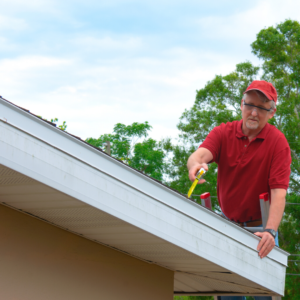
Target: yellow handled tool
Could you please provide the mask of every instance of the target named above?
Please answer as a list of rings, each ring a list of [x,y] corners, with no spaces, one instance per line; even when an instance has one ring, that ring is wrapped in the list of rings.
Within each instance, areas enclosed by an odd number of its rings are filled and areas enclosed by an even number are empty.
[[[193,183],[187,194],[187,195],[189,199],[194,190],[196,186],[200,179],[202,179],[202,178],[206,172],[202,167],[197,173],[196,176],[196,178]]]

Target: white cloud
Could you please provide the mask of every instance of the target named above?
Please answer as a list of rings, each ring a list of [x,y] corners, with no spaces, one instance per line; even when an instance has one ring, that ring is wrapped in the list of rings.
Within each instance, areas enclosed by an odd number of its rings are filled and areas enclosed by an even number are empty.
[[[25,71],[27,72],[33,69],[42,68],[42,69],[47,68],[54,68],[58,66],[67,65],[65,64],[70,64],[70,60],[57,58],[53,57],[39,56],[23,56],[13,59],[5,59],[0,61],[0,67],[1,69],[6,71],[7,72],[14,72]]]
[[[294,20],[300,20],[299,14],[300,8],[300,2],[291,0],[284,1],[278,0],[261,0],[256,2],[255,6],[247,10],[243,11],[229,13],[224,16],[216,16],[212,15],[207,17],[201,18],[195,21],[200,27],[201,32],[207,37],[214,39],[231,39],[236,41],[241,40],[255,39],[257,33],[262,29],[266,27],[273,26],[290,18]]]
[[[153,128],[151,136],[158,139],[167,136],[175,137],[177,133],[176,125],[184,109],[192,106],[195,98],[195,90],[200,88],[222,70],[225,74],[233,70],[233,62],[225,56],[209,53],[194,52],[183,48],[179,50],[170,50],[170,58],[145,58],[115,59],[99,65],[89,64],[78,58],[70,60],[39,56],[22,57],[0,61],[0,68],[7,71],[0,74],[0,80],[3,84],[2,96],[19,105],[29,109],[34,113],[49,119],[56,117],[61,121],[66,120],[70,132],[83,138],[90,136],[97,137],[101,134],[111,132],[115,124],[119,122],[127,124],[149,121]]]
[[[22,19],[0,15],[0,31],[9,30],[22,31],[28,28],[28,26],[27,22],[23,19]]]
[[[0,6],[1,10],[2,11],[9,10],[13,9],[15,11],[26,10],[24,11],[33,10],[37,10],[41,11],[49,10],[55,2],[56,1],[50,0],[33,0],[29,1],[17,0],[1,0]]]
[[[78,47],[82,50],[95,51],[119,50],[121,51],[136,50],[142,46],[142,42],[140,37],[130,36],[125,36],[123,35],[118,37],[108,36],[98,38],[93,36],[75,37],[77,38],[70,41],[74,46]]]
[[[37,22],[45,20],[51,20],[52,24],[55,25],[57,21],[74,26],[76,28],[81,27],[83,23],[71,15],[68,5],[74,5],[73,1],[44,0],[32,0],[28,1],[18,0],[0,0],[0,11],[2,15],[9,16],[8,18],[12,23],[13,28],[17,28],[21,30],[26,29],[32,25],[32,30],[39,29],[35,27],[43,24],[37,24]],[[24,28],[20,27],[23,22]],[[24,21],[26,18],[26,22]]]
[[[22,56],[12,59],[6,59],[0,60],[0,71],[1,92],[3,97],[8,97],[22,99],[30,99],[30,95],[42,90],[46,94],[49,89],[49,85],[56,76],[59,80],[59,76],[64,69],[71,64],[70,60],[51,57],[39,56]]]
[[[13,44],[5,37],[0,36],[0,39],[1,51],[4,51],[11,52],[11,51],[16,49],[17,47],[18,46]]]

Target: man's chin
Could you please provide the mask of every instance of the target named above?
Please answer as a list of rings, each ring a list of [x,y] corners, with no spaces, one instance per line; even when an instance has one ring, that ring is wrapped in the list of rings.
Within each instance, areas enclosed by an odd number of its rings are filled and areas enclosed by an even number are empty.
[[[253,129],[251,130],[256,129],[259,127],[259,123],[257,122],[249,121],[249,119],[246,123],[246,127],[249,129]]]

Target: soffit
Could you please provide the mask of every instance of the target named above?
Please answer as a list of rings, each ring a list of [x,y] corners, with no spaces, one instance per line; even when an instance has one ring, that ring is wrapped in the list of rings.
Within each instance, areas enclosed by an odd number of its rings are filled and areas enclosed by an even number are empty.
[[[237,295],[248,294],[266,295],[273,292],[222,267],[159,238],[113,216],[88,205],[26,176],[4,166],[0,164],[0,203],[23,212],[91,240],[148,262],[170,269],[175,272],[174,281],[174,294],[233,294]]]

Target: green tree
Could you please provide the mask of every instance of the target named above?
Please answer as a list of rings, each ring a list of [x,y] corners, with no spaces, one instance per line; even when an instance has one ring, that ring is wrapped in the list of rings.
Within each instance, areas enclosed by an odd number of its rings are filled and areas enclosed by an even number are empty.
[[[64,122],[60,125],[57,126],[62,130],[65,131],[67,127],[66,121],[62,121]],[[58,119],[59,118],[53,118],[49,121],[52,123],[55,123],[53,124],[57,125]],[[44,120],[49,122],[47,119],[42,118],[42,116],[36,116]]]
[[[131,166],[156,179],[162,181],[163,177],[164,161],[165,154],[156,141],[150,138],[140,143],[135,144],[133,152],[134,152],[130,163]]]
[[[235,71],[225,76],[218,75],[197,92],[195,103],[191,109],[185,110],[180,119],[178,126],[181,132],[181,147],[173,145],[174,155],[169,163],[170,176],[175,179],[168,184],[185,194],[190,184],[187,174],[184,170],[188,156],[198,147],[212,129],[219,124],[241,119],[241,112],[240,108],[243,92],[254,79],[264,79],[273,83],[277,89],[278,95],[277,111],[274,118],[269,121],[285,134],[291,148],[292,158],[290,185],[287,197],[287,202],[300,203],[300,185],[299,181],[300,171],[300,124],[299,120],[300,100],[300,25],[297,21],[288,20],[276,26],[261,30],[257,35],[257,39],[251,45],[254,54],[262,60],[262,67],[253,66],[250,62],[238,64]],[[300,205],[286,205],[285,214],[279,230],[280,246],[291,254],[300,254]],[[300,299],[300,276],[293,276],[287,275],[286,282],[285,299],[293,300]],[[208,180],[213,186],[203,184],[206,192],[211,188],[216,189],[216,166],[211,165],[206,177],[215,177]],[[286,273],[300,274],[300,262],[290,262]],[[181,299],[197,299],[184,297]],[[198,186],[198,191],[202,190]]]
[[[67,127],[66,121],[62,121],[64,122],[60,125],[57,126],[62,130],[65,131]],[[58,118],[53,118],[55,119],[51,119],[51,122],[57,124],[58,120]]]
[[[92,138],[87,138],[85,141],[98,148],[105,149],[105,144],[109,141],[111,144],[111,155],[132,167],[155,179],[162,181],[163,180],[164,160],[166,154],[160,143],[151,138],[147,138],[152,127],[147,122],[141,123],[134,122],[130,125],[126,125],[119,123],[116,124],[113,129],[113,133],[101,135],[98,139]]]

